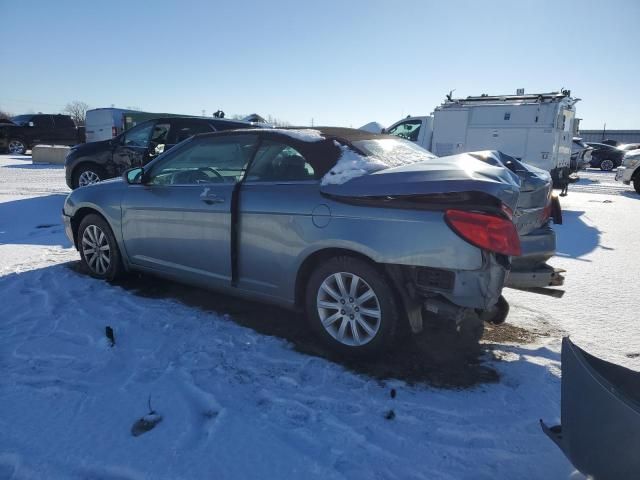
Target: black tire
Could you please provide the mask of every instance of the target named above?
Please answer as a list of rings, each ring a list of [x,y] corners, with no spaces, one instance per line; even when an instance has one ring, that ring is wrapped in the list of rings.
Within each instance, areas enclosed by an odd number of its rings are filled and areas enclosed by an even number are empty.
[[[84,163],[75,168],[72,175],[72,188],[75,189],[79,188],[80,184],[80,179],[83,174],[87,173],[91,173],[97,176],[98,181],[105,180],[107,177],[104,169],[98,165],[91,163]]]
[[[7,144],[7,151],[11,154],[17,155],[21,155],[25,154],[28,149],[28,145],[24,140],[16,138],[11,138]]]
[[[601,161],[600,165],[600,169],[603,171],[609,171],[613,170],[614,167],[615,169],[615,163],[613,160],[605,159]]]
[[[637,174],[633,180],[633,185],[635,190],[639,195],[640,193],[640,174]]]
[[[77,243],[80,253],[82,262],[92,277],[109,281],[113,281],[123,273],[122,258],[114,235],[108,223],[100,216],[96,214],[89,214],[83,218],[78,229],[77,238]],[[98,262],[101,259],[95,259],[88,253],[84,253],[91,250],[91,245],[85,242],[85,231],[91,227],[94,227],[104,234],[104,238],[108,246],[109,258],[108,267],[103,271],[99,271],[102,269],[93,266],[104,265],[105,261]],[[88,234],[89,241],[92,233]]]
[[[312,329],[317,335],[330,349],[346,355],[365,357],[381,353],[393,347],[397,336],[400,313],[393,288],[384,274],[373,265],[363,260],[347,256],[341,256],[332,258],[319,264],[308,279],[305,295],[305,306],[308,320]],[[317,305],[319,292],[324,281],[333,275],[339,273],[344,273],[358,276],[364,283],[360,284],[362,288],[369,289],[374,292],[380,315],[377,330],[366,343],[358,345],[348,345],[333,337],[323,325]],[[367,334],[351,316],[352,321],[344,329],[346,336],[354,340],[353,328],[362,333],[364,338]],[[349,322],[346,315],[340,320],[336,320],[335,324]],[[363,310],[367,307],[362,302]]]
[[[504,296],[501,295],[498,300],[498,301],[494,306],[487,310],[477,312],[482,320],[485,322],[495,324],[500,324],[504,323],[510,311],[510,307]]]

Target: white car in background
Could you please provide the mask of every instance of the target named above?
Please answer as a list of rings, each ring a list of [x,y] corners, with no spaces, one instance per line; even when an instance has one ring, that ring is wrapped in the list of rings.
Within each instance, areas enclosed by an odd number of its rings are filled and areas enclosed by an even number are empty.
[[[640,194],[640,148],[631,150],[625,153],[622,164],[617,170],[615,177],[616,181],[620,181],[628,185],[632,183],[636,192]]]

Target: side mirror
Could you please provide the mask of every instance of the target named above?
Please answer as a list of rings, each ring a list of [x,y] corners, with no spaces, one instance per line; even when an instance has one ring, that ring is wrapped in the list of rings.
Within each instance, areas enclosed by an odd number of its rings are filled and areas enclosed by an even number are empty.
[[[33,121],[29,121],[31,122],[28,122],[28,126],[30,127],[34,127],[35,125]]]
[[[135,184],[142,184],[144,177],[144,168],[140,167],[137,167],[126,170],[123,174],[123,180],[127,183],[132,185]]]

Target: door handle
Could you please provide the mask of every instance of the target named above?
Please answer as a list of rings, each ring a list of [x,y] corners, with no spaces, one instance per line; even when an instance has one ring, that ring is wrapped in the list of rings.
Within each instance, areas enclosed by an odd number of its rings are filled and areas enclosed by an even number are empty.
[[[213,193],[207,186],[200,195],[201,200],[205,203],[210,205],[224,203],[225,199]]]

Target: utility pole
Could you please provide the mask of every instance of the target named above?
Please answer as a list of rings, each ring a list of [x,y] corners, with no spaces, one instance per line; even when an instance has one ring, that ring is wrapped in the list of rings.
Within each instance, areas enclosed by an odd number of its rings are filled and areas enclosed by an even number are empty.
[[[206,116],[206,110],[204,109],[201,110],[202,117]]]
[[[602,136],[602,141],[606,140],[605,139],[606,126],[606,122],[605,122],[603,127]]]
[[[311,127],[315,126],[314,125],[314,119],[312,116],[311,121]]]

